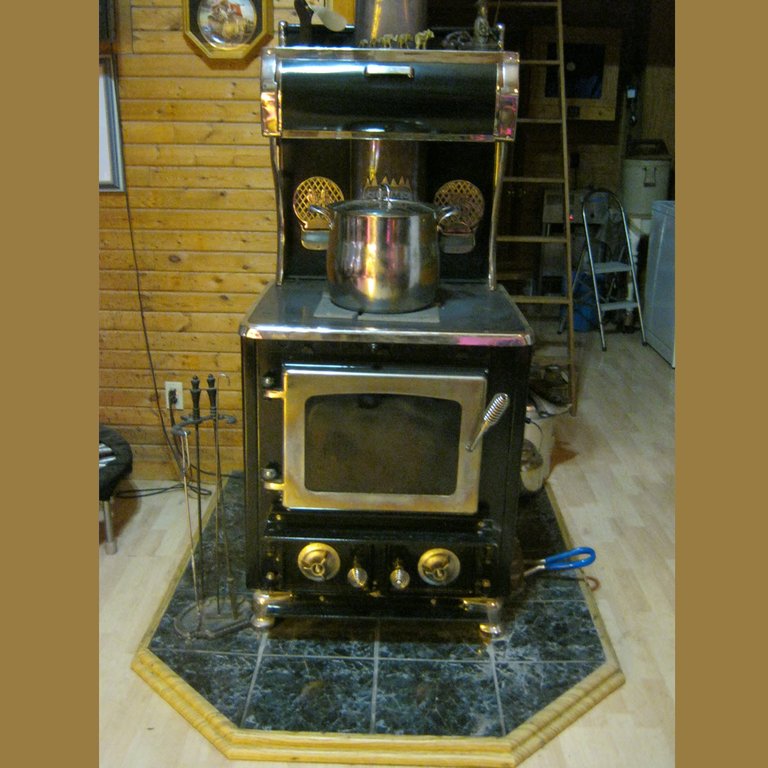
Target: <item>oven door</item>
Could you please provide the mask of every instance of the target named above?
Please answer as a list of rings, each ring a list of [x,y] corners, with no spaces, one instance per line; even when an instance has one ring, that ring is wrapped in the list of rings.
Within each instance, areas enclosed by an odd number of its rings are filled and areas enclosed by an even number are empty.
[[[283,503],[286,508],[473,514],[477,512],[482,445],[470,451],[467,447],[484,411],[487,379],[483,370],[441,370],[405,367],[285,364],[281,391],[268,395],[284,399],[284,428]]]

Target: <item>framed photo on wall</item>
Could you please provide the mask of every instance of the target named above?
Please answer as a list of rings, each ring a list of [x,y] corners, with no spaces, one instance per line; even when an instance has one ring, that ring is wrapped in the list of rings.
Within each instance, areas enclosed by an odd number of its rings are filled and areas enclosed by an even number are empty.
[[[125,189],[121,144],[114,62],[111,55],[100,55],[99,61],[99,191],[121,191]]]
[[[571,119],[612,121],[616,119],[616,115],[621,38],[621,30],[604,28],[581,28],[565,27],[563,31],[564,39],[564,65],[567,117]],[[556,118],[560,116],[559,81],[554,67],[535,67],[531,74],[529,115],[535,118]],[[534,28],[532,35],[532,57],[538,59],[558,60],[556,36],[551,28]]]
[[[183,27],[185,36],[210,58],[233,59],[242,59],[258,49],[272,37],[273,21],[273,0],[183,0]]]

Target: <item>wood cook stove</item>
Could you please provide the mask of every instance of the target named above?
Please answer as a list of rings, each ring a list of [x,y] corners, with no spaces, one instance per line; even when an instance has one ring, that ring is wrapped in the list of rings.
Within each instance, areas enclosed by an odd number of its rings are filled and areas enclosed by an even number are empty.
[[[276,277],[241,323],[245,445],[245,513],[247,586],[254,591],[254,626],[267,627],[282,616],[358,616],[477,621],[485,632],[498,633],[506,598],[522,588],[522,561],[516,533],[522,443],[533,336],[528,324],[495,277],[495,241],[501,181],[508,147],[514,138],[518,93],[518,55],[498,49],[479,51],[354,48],[350,32],[327,33],[321,45],[292,45],[293,26],[281,26],[280,45],[262,54],[262,130],[270,139],[278,215],[278,261]],[[452,205],[460,211],[440,238],[440,282],[436,304],[418,311],[398,314],[357,313],[331,303],[326,280],[327,222],[310,214],[309,205],[361,198],[384,182],[400,197]]]

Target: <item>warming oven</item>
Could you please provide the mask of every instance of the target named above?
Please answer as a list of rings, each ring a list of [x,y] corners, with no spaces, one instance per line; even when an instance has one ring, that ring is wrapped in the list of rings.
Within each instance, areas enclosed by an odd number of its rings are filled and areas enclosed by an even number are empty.
[[[276,277],[241,323],[245,448],[245,513],[247,585],[254,590],[254,625],[265,628],[279,616],[371,616],[476,620],[486,631],[495,632],[505,598],[521,588],[523,570],[516,528],[527,389],[533,338],[523,315],[495,279],[495,231],[507,148],[514,137],[517,97],[518,57],[498,44],[486,50],[445,50],[437,30],[428,48],[414,48],[405,35],[402,48],[364,48],[351,28],[299,46],[296,28],[282,25],[279,44],[262,55],[262,130],[270,139],[278,213],[278,263]],[[366,218],[351,229],[354,242],[338,264],[339,216],[362,210]],[[430,235],[430,211],[435,211],[435,268],[409,269],[430,248],[421,227]],[[419,308],[402,311],[402,300],[419,295]],[[426,211],[426,224],[404,223],[405,217]]]

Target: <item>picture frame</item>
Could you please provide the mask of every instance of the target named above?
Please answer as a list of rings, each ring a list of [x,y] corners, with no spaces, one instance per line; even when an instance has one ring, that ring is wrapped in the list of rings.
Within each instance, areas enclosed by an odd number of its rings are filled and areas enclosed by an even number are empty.
[[[111,54],[101,54],[99,58],[99,191],[121,192],[125,190],[125,186],[116,83],[114,59]]]
[[[183,31],[186,38],[190,41],[210,59],[243,59],[254,53],[273,37],[273,0],[183,0]]]
[[[565,27],[563,31],[564,39],[566,101],[568,119],[583,120],[612,121],[616,119],[616,113],[620,58],[621,30],[606,28],[584,28]],[[531,75],[529,112],[531,117],[550,119],[560,117],[560,107],[555,68],[534,67]],[[546,28],[534,28],[532,36],[532,58],[539,60],[557,59],[556,36],[553,30]]]

